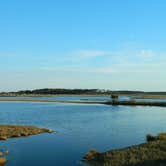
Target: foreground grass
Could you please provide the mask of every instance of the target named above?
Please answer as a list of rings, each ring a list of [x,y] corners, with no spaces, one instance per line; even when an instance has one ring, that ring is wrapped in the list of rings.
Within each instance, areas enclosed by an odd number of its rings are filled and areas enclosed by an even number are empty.
[[[52,133],[53,131],[48,129],[35,127],[36,126],[24,126],[8,125],[0,125],[0,140],[7,140],[9,138],[23,137],[33,135],[44,133]],[[0,166],[4,166],[6,162],[7,161],[5,156],[6,156],[8,152],[1,152],[0,150]]]
[[[129,147],[122,149],[107,151],[109,152],[100,153],[94,150],[89,151],[83,159],[83,161],[90,165],[91,166],[166,166],[166,134],[162,133],[164,134],[160,134],[156,137],[148,135],[147,138],[148,142],[143,144]]]
[[[42,133],[50,133],[53,131],[48,129],[43,128],[39,128],[34,126],[24,126],[8,125],[0,125],[0,140],[5,140],[9,138],[20,137],[34,135]]]
[[[4,166],[7,160],[6,161],[5,155],[8,153],[4,152],[0,152],[0,166]]]

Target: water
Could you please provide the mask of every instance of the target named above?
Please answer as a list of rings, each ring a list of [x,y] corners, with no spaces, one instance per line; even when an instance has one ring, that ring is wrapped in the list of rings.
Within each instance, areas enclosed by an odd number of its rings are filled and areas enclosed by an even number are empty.
[[[53,96],[39,97],[38,96],[34,97],[25,97],[23,96],[15,97],[13,98],[21,99],[31,99],[46,100],[59,100],[70,101],[68,100],[73,101],[79,101],[83,100],[87,101],[85,100],[94,101],[106,101],[110,100],[110,97],[108,96],[95,96],[91,95],[93,96],[89,95],[79,96],[73,95],[67,96],[69,95],[57,95]],[[6,98],[12,98],[14,97],[5,97]],[[3,97],[1,97],[0,98],[5,98]]]
[[[26,97],[22,96],[14,97],[1,97],[0,95],[0,98],[4,98],[2,99],[6,98],[10,99],[14,98],[19,99],[31,99],[34,100],[32,99],[36,100],[34,99],[39,100],[55,100],[59,101],[57,100],[70,101],[107,101],[111,100],[111,97],[109,96],[103,96],[87,95],[80,96],[78,95],[79,96],[73,95],[54,95],[56,96],[52,96],[38,97],[39,96],[33,97]],[[122,100],[128,100],[131,98],[124,96],[120,96],[119,98],[120,102]]]
[[[135,99],[135,101],[149,102],[161,102],[165,103],[166,101],[166,99]]]
[[[104,151],[116,148],[120,148],[131,145],[141,143],[145,141],[145,135],[148,133],[155,134],[166,131],[166,108],[154,107],[137,107],[119,106],[97,105],[75,104],[45,103],[8,102],[0,102],[0,124],[10,124],[31,125],[35,125],[41,127],[49,128],[57,131],[57,133],[32,136],[25,138],[19,138],[9,139],[8,141],[0,142],[0,148],[9,150],[10,152],[6,166],[38,166],[36,165],[45,166],[50,166],[54,165],[59,166],[77,166],[81,165],[79,162],[88,150],[95,148],[100,151]]]

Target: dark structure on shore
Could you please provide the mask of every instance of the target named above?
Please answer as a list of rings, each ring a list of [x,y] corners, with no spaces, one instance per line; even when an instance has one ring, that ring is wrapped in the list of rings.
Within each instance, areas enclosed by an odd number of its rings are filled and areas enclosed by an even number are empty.
[[[118,104],[119,100],[118,101],[119,97],[120,96],[113,94],[111,95],[112,103],[113,104]]]

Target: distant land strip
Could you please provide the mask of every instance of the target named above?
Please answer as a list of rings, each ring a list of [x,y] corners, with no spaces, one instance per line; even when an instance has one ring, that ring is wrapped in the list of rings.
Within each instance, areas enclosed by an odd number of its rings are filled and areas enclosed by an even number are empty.
[[[19,98],[21,99],[17,98],[9,98],[3,97],[5,98],[0,98],[0,101],[6,101],[21,102],[53,102],[51,103],[55,102],[58,103],[56,102],[61,103],[73,103],[78,104],[76,103],[81,104],[106,104],[106,102],[100,101],[80,101],[72,100],[74,101],[68,100],[47,100],[33,99],[23,99]]]
[[[32,99],[27,99],[23,98],[23,99],[16,98],[12,97],[14,98],[8,98],[6,97],[2,98],[1,96],[0,101],[19,102],[40,102],[47,103],[45,102],[56,103],[65,103],[82,104],[99,104],[112,105],[116,106],[120,105],[127,106],[151,106],[166,107],[166,102],[154,101],[135,101],[131,100],[127,101],[119,101],[115,102],[109,101],[92,101],[88,100],[90,101],[84,100],[84,101],[68,100],[48,100]]]

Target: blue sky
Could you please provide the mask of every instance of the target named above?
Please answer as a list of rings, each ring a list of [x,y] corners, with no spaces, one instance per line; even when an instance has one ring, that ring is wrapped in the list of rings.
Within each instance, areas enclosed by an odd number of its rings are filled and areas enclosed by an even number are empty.
[[[0,91],[6,91],[26,89],[45,88],[94,88],[118,90],[134,90],[157,91],[165,91],[166,79],[166,50],[165,46],[166,40],[166,23],[165,19],[166,13],[166,0],[69,0],[6,0],[0,2]]]

